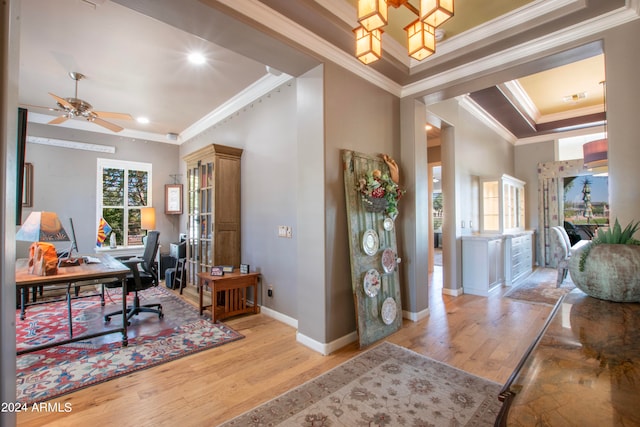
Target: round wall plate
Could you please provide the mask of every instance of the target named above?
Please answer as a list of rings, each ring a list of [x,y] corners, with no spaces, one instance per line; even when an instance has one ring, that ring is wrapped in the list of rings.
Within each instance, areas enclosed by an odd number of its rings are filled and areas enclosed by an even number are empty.
[[[384,323],[388,325],[392,324],[395,320],[397,315],[397,305],[394,299],[388,296],[383,303],[381,311],[382,319]]]
[[[375,297],[379,293],[381,286],[381,277],[379,272],[375,269],[369,269],[365,275],[363,283],[363,287],[366,295],[370,297]]]
[[[362,239],[362,244],[363,250],[366,254],[371,256],[376,254],[379,248],[379,238],[376,232],[373,229],[369,229],[364,232]]]
[[[383,222],[383,226],[386,231],[389,231],[393,230],[394,226],[394,222],[392,218],[388,217],[386,218],[385,218]]]

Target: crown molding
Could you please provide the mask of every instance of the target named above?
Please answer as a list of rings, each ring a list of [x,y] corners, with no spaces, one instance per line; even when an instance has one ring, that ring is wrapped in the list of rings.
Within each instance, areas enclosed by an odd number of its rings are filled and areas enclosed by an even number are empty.
[[[516,104],[516,108],[523,110],[526,115],[532,118],[537,124],[539,121],[541,116],[542,116],[540,112],[529,96],[517,80],[512,80],[499,85],[498,86],[503,93],[511,95],[510,98],[513,98]]]
[[[293,21],[270,8],[258,0],[218,0],[221,4],[266,26],[281,35],[301,45],[324,58],[331,61],[360,76],[375,85],[399,97],[402,86],[371,68],[363,64],[353,55],[347,53]]]
[[[575,25],[527,42],[522,44],[493,54],[481,59],[450,69],[444,72],[403,87],[401,96],[404,97],[428,91],[433,88],[445,85],[457,80],[465,79],[472,75],[494,69],[504,68],[508,64],[527,59],[565,45],[569,43],[592,35],[637,19],[638,15],[631,9],[623,7]]]
[[[260,79],[217,108],[200,119],[179,134],[178,140],[180,144],[189,140],[211,127],[222,121],[239,110],[292,79],[293,77],[283,72],[278,76],[268,73]]]
[[[486,125],[500,136],[514,145],[518,139],[508,130],[494,118],[483,109],[471,98],[467,95],[463,95],[455,98],[460,106],[467,111],[480,120]]]

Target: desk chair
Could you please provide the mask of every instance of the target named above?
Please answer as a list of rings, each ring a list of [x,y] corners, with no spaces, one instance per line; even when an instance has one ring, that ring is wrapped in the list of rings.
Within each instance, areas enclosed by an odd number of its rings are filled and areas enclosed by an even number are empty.
[[[121,261],[131,269],[131,273],[127,275],[127,292],[134,291],[135,293],[133,305],[127,307],[127,320],[136,315],[142,312],[149,312],[158,314],[159,318],[163,318],[162,305],[157,303],[151,304],[141,305],[138,292],[158,285],[158,272],[155,260],[159,245],[159,231],[149,231],[147,238],[144,253],[142,258],[132,258]],[[123,314],[121,310],[104,315],[105,322],[108,322],[113,315]],[[105,285],[109,288],[117,288],[121,287],[121,283],[110,283]],[[123,294],[123,299],[127,296]]]

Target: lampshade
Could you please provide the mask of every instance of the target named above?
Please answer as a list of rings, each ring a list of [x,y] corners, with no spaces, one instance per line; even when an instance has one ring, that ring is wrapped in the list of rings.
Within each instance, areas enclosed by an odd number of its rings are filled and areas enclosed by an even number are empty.
[[[388,20],[387,16],[388,12],[388,6],[386,0],[358,0],[358,22],[369,32],[387,25]]]
[[[607,164],[608,156],[608,139],[602,139],[596,140],[583,144],[584,163],[585,167],[590,168],[594,168],[604,166]]]
[[[156,223],[155,208],[151,207],[145,207],[141,209],[141,228],[147,230],[151,230],[155,229]]]
[[[407,33],[407,38],[408,52],[410,56],[417,60],[421,60],[429,56],[435,52],[435,28],[426,24],[418,19],[404,28]]]
[[[381,58],[381,40],[383,31],[376,29],[372,31],[368,31],[363,27],[361,26],[353,30],[356,36],[356,56],[362,63],[367,64],[376,61]]]
[[[22,241],[39,242],[70,241],[69,237],[56,213],[55,212],[31,212],[26,220],[16,235],[16,240]]]
[[[454,15],[454,4],[453,0],[420,0],[420,20],[433,27],[438,27]]]

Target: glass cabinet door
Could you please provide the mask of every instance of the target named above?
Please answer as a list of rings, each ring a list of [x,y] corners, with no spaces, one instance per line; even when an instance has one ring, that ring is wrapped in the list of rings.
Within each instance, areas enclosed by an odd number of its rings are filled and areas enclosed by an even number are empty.
[[[480,183],[480,189],[481,193],[480,200],[481,205],[480,228],[482,233],[501,233],[519,231],[524,230],[525,222],[525,213],[524,182],[508,175],[504,175],[499,178],[481,178]]]

